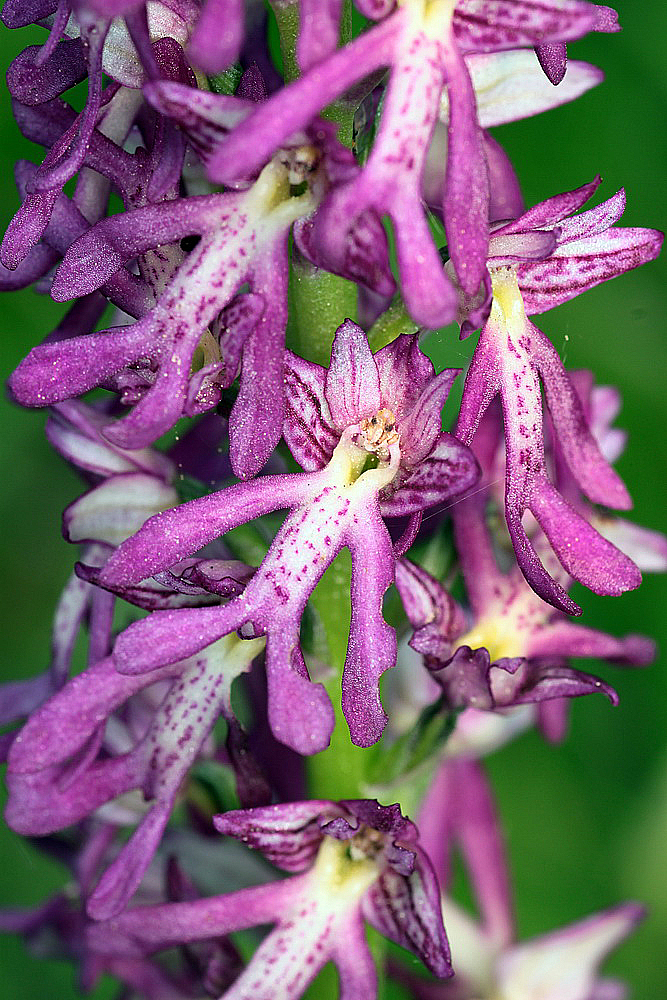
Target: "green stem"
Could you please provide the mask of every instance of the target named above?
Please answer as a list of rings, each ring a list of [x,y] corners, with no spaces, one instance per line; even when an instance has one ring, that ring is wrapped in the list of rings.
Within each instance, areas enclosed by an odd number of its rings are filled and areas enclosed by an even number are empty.
[[[362,797],[363,778],[366,751],[352,744],[347,723],[343,715],[341,705],[341,679],[347,653],[350,618],[350,594],[351,562],[348,550],[343,550],[325,574],[310,598],[323,632],[328,664],[332,674],[323,682],[334,707],[336,722],[329,748],[306,760],[310,796],[318,798],[338,799]]]
[[[368,332],[368,341],[372,351],[375,352],[390,343],[402,334],[414,334],[418,332],[419,328],[410,317],[400,296],[388,308],[376,321]]]
[[[306,359],[327,367],[330,361],[331,347],[336,329],[347,318],[357,320],[357,287],[355,283],[315,267],[293,252],[290,273],[289,293],[290,303],[287,343],[289,348]]]
[[[291,82],[299,77],[300,73],[296,57],[296,43],[299,31],[299,4],[296,0],[286,3],[282,0],[277,0],[271,3],[271,7],[275,16],[278,29],[280,48],[283,65],[283,76],[285,83]]]

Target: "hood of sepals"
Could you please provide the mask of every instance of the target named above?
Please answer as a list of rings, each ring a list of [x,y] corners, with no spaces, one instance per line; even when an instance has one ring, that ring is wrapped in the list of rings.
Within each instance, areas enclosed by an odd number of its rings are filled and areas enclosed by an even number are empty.
[[[379,470],[391,465],[395,473],[386,482],[391,482],[397,473],[396,454],[400,466],[415,465],[432,450],[441,433],[440,413],[456,371],[445,371],[436,377],[432,362],[420,351],[416,336],[402,335],[372,356],[364,332],[349,320],[337,332],[332,359],[338,357],[344,369],[343,340],[353,342],[356,387],[351,389],[349,401],[345,398],[337,368],[334,364],[328,370],[286,352],[287,411],[284,435],[294,457],[307,472],[326,466],[340,445],[350,461],[350,483],[376,465]]]

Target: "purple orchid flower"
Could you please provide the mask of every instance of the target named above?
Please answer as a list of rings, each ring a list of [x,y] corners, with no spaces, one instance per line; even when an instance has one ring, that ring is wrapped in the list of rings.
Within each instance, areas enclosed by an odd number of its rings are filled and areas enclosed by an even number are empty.
[[[516,933],[506,855],[493,800],[482,769],[472,761],[451,761],[442,766],[424,802],[420,822],[421,843],[430,857],[445,893],[451,881],[449,851],[456,842],[461,847],[482,918],[478,922],[445,894],[442,900],[456,976],[450,983],[427,983],[395,962],[391,971],[408,986],[417,1000],[490,1000],[499,996],[522,1000],[589,1000],[607,998],[622,1000],[626,992],[621,983],[598,977],[600,962],[634,929],[645,914],[642,907],[632,902],[618,905],[563,929],[517,945]]]
[[[243,296],[221,322],[225,347],[230,340],[236,360],[243,351],[244,381],[231,423],[233,464],[240,474],[252,474],[263,465],[278,440],[282,418],[282,346],[286,321],[287,235],[293,221],[314,207],[310,192],[290,198],[288,168],[272,162],[248,191],[170,200],[106,219],[87,232],[67,253],[54,282],[52,294],[59,299],[90,293],[110,278],[123,264],[150,248],[194,235],[202,237],[161,293],[154,308],[133,325],[34,348],[10,380],[13,394],[26,405],[41,405],[75,395],[103,382],[129,365],[147,357],[156,371],[155,382],[126,418],[104,430],[108,439],[124,447],[143,447],[174,425],[192,395],[190,384],[192,364],[222,366],[220,348],[207,329],[246,281],[251,281],[252,296]],[[226,384],[232,382],[237,370],[233,363]],[[197,390],[201,384],[201,372],[194,372]],[[202,354],[199,364],[194,354],[200,346]]]
[[[590,628],[572,624],[564,615],[556,613],[526,583],[517,565],[505,575],[497,567],[490,536],[485,524],[485,498],[479,493],[458,503],[453,511],[456,544],[471,606],[472,621],[467,621],[464,612],[429,573],[404,559],[397,568],[396,582],[410,621],[416,631],[409,644],[423,656],[432,676],[441,686],[451,707],[489,711],[600,692],[617,705],[615,690],[595,677],[569,667],[567,660],[572,657],[597,657],[631,665],[644,665],[652,661],[656,651],[652,641],[636,635],[620,640]],[[566,588],[567,576],[551,555],[554,575]]]
[[[417,827],[402,816],[398,805],[384,807],[371,800],[348,800],[337,803],[325,801],[298,802],[229,813],[216,818],[216,829],[261,851],[270,862],[291,873],[292,877],[213,898],[177,904],[137,908],[89,930],[90,945],[103,953],[134,956],[189,941],[203,940],[261,923],[275,923],[276,927],[262,943],[244,973],[224,995],[225,1000],[267,1000],[278,996],[296,1000],[326,961],[333,961],[339,974],[341,1000],[377,997],[377,975],[364,933],[364,919],[385,936],[418,955],[435,976],[450,976],[449,953],[441,916],[438,886],[429,862],[419,845]]]
[[[114,977],[143,1000],[198,1000],[202,995],[202,988],[219,992],[233,982],[242,967],[238,954],[228,939],[217,939],[195,953],[191,948],[176,967],[163,968],[155,961],[145,956],[107,955],[88,946],[86,931],[90,923],[85,912],[85,899],[95,883],[96,871],[113,857],[116,829],[112,823],[93,823],[77,829],[74,837],[66,842],[53,838],[38,843],[47,855],[52,853],[71,870],[72,877],[67,890],[34,907],[6,907],[0,909],[0,930],[21,935],[29,948],[43,959],[46,955],[72,961],[77,968],[81,987],[86,992],[93,989],[100,974],[105,973]],[[194,897],[175,863],[167,864],[167,879],[148,879],[141,892],[143,903]]]
[[[140,824],[100,880],[88,902],[88,912],[99,920],[119,913],[136,890],[158,846],[178,792],[221,712],[227,720],[232,733],[232,746],[242,744],[242,733],[231,708],[231,684],[264,648],[263,638],[245,642],[230,634],[186,661],[172,664],[150,674],[119,675],[110,657],[96,663],[71,681],[30,718],[12,746],[9,757],[7,823],[18,832],[41,836],[79,821],[112,800],[140,788],[145,798],[153,802],[147,810],[140,808]],[[123,736],[104,731],[106,722],[123,704],[151,686],[158,704],[147,705],[136,725],[127,724],[128,732]],[[211,594],[188,595],[188,607],[210,602]],[[253,780],[247,761],[243,778]],[[250,801],[259,786],[248,789]]]
[[[7,82],[15,101],[41,110],[56,103],[59,111],[67,108],[58,96],[89,74],[89,91],[85,108],[47,144],[51,146],[43,163],[30,179],[27,198],[10,225],[3,244],[3,264],[13,268],[43,231],[55,201],[65,182],[76,174],[88,160],[88,146],[97,127],[112,135],[114,130],[106,105],[116,97],[121,83],[120,103],[132,111],[119,139],[123,140],[141,102],[141,95],[123,93],[126,87],[140,87],[144,77],[143,64],[149,77],[172,76],[175,63],[180,77],[192,76],[185,66],[180,45],[169,33],[173,32],[184,41],[188,34],[188,21],[196,15],[197,5],[184,3],[176,14],[162,4],[153,4],[150,19],[143,5],[125,10],[128,32],[113,17],[115,10],[107,11],[77,0],[71,4],[61,3],[50,8],[55,12],[51,33],[44,46],[27,48],[11,65]],[[24,5],[5,5],[3,16],[14,23],[29,23],[36,15],[21,9]],[[163,123],[160,132],[171,132],[172,145],[182,153],[182,143],[171,123]],[[103,90],[103,72],[119,80]],[[152,48],[149,19],[157,39],[156,50]],[[162,159],[168,163],[170,156],[163,149]],[[61,34],[75,36],[61,42]],[[47,10],[38,10],[37,17],[46,14]],[[67,21],[71,10],[75,16]]]
[[[470,295],[476,291],[483,276],[488,240],[488,182],[486,160],[476,113],[474,92],[463,56],[469,52],[502,50],[579,37],[595,25],[596,7],[578,0],[563,2],[481,3],[412,0],[397,7],[379,24],[309,70],[303,77],[276,94],[230,134],[207,163],[212,180],[225,183],[259,168],[290,135],[307,125],[320,110],[361,79],[388,65],[392,71],[384,104],[382,121],[371,155],[360,176],[330,194],[314,222],[314,235],[323,267],[339,272],[357,241],[355,226],[363,228],[385,213],[393,220],[403,297],[416,323],[435,328],[451,321],[456,311],[454,289],[444,272],[421,208],[421,182],[425,161],[445,85],[449,98],[448,161],[442,203],[450,253],[458,278]],[[403,197],[393,198],[398,185]]]
[[[59,157],[77,131],[80,116],[58,98],[36,105],[14,103],[14,112],[25,137],[50,148],[42,167],[24,170],[17,178],[24,202],[9,226],[2,243],[2,262],[9,269],[17,268],[41,238],[63,254],[72,242],[105,214],[111,183],[119,190],[126,207],[136,207],[177,195],[184,152],[184,141],[174,124],[151,113],[141,115],[139,123],[147,149],[140,147],[133,155],[121,148],[143,104],[141,93],[113,84],[105,89],[99,112],[84,145],[81,165],[92,168],[79,176],[73,199],[74,212],[60,207],[60,214],[66,216],[67,228],[63,234],[49,225],[62,197],[63,180],[45,169]],[[170,50],[155,50],[160,59],[161,74],[169,79],[193,81],[192,71]],[[165,270],[164,252],[156,273]],[[152,278],[152,269],[143,277]]]
[[[407,535],[397,547],[404,552],[418,526],[422,510],[470,487],[478,475],[473,455],[441,430],[440,411],[456,373],[448,369],[437,376],[414,338],[402,337],[372,356],[364,332],[349,320],[336,332],[329,371],[289,354],[285,370],[287,413],[284,434],[291,451],[306,472],[298,475],[270,476],[237,485],[154,518],[112,557],[100,575],[101,584],[122,590],[162,570],[233,527],[275,509],[293,509],[245,592],[225,607],[158,614],[132,626],[116,643],[116,664],[122,671],[144,671],[190,655],[218,637],[240,628],[242,635],[266,635],[270,725],[276,738],[302,753],[314,753],[327,745],[333,725],[332,708],[323,687],[310,683],[299,645],[300,618],[313,587],[344,545],[352,552],[352,622],[343,682],[343,707],[354,742],[365,747],[377,741],[387,720],[379,700],[378,679],[396,660],[396,638],[382,617],[382,597],[393,579],[395,556],[383,516],[410,517]]]
[[[542,312],[593,286],[657,256],[664,236],[656,230],[612,228],[624,209],[625,199],[622,191],[598,207],[569,218],[597,188],[598,180],[579,189],[547,200],[496,231],[491,239],[488,269],[493,288],[491,310],[467,374],[456,434],[469,445],[489,404],[498,393],[502,398],[506,445],[505,516],[521,570],[537,593],[556,607],[575,615],[581,611],[544,567],[533,548],[521,519],[527,510],[535,516],[566,572],[596,592],[615,595],[638,586],[641,577],[635,565],[604,538],[563,498],[547,474],[542,425],[541,380],[552,423],[564,458],[580,487],[592,501],[624,510],[632,503],[620,478],[603,458],[587,424],[578,396],[552,344],[527,318],[532,314]],[[484,304],[474,312],[475,321],[489,309]]]

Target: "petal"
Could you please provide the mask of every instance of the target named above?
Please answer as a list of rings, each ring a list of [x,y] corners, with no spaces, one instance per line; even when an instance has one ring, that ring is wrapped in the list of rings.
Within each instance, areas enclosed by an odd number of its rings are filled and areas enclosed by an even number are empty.
[[[283,424],[283,358],[287,317],[287,291],[288,269],[286,238],[283,237],[275,247],[265,253],[262,260],[255,263],[253,289],[262,296],[265,307],[260,319],[244,343],[240,390],[231,414],[229,423],[230,441],[230,457],[234,473],[242,479],[254,475],[265,465],[280,438]]]
[[[65,538],[71,542],[94,541],[117,546],[134,534],[155,512],[173,507],[179,502],[178,492],[154,476],[142,473],[125,473],[112,476],[66,508],[63,517]]]
[[[153,612],[150,616],[132,624],[118,638],[114,647],[113,658],[117,670],[124,675],[142,675],[157,668],[180,662],[238,628],[244,621],[243,609],[234,601],[224,607],[202,607]]]
[[[337,49],[339,37],[339,26],[343,0],[302,0],[299,15],[299,35],[297,43],[297,59],[302,73],[319,64]]]
[[[461,373],[461,369],[445,369],[431,379],[427,386],[417,399],[413,408],[400,420],[400,447],[402,464],[409,468],[422,462],[433,450],[440,437],[442,428],[442,409],[446,401],[455,378]]]
[[[93,950],[103,955],[144,955],[149,952],[198,940],[209,940],[243,928],[275,922],[303,894],[300,878],[272,882],[224,895],[201,900],[140,907],[126,911],[111,920],[93,925],[88,929],[87,942]]]
[[[13,97],[24,104],[30,105],[41,104],[54,98],[84,79],[87,72],[86,61],[80,39],[67,39],[60,42],[46,60],[36,58],[42,50],[40,46],[28,46],[10,65],[7,72],[7,85]]]
[[[18,833],[41,836],[48,834],[77,822],[88,816],[105,803],[140,784],[141,776],[136,759],[129,755],[94,762],[63,789],[59,784],[63,773],[59,766],[49,767],[35,773],[23,774],[8,772],[7,783],[9,794],[5,815],[8,824]]]
[[[331,362],[325,381],[325,396],[335,425],[341,429],[357,423],[364,417],[370,417],[380,409],[380,387],[378,371],[365,334],[352,320],[346,320],[336,331],[332,347]]]
[[[449,103],[448,149],[443,207],[448,249],[451,260],[464,292],[472,295],[478,288],[485,272],[488,246],[489,185],[483,138],[477,116],[475,93],[466,65],[455,44],[445,45],[447,84]]]
[[[206,0],[189,44],[188,53],[195,65],[210,74],[220,73],[238,58],[244,35],[244,5],[242,0]]]
[[[335,723],[334,710],[324,686],[310,681],[299,645],[299,625],[300,615],[289,622],[283,612],[280,617],[277,628],[267,631],[266,665],[268,696],[268,714],[271,730],[275,738],[298,753],[308,755],[319,752],[328,746]]]
[[[496,231],[495,235],[512,232],[526,232],[536,229],[547,229],[561,223],[567,216],[571,215],[580,208],[595,192],[601,182],[599,174],[593,181],[578,188],[549,198],[531,208],[516,220],[509,223],[504,227]]]
[[[385,870],[363,899],[362,905],[364,916],[382,934],[418,955],[430,971],[442,978],[452,975],[449,950],[442,920],[439,886],[428,857],[416,846],[417,864],[415,869],[409,877],[399,875],[390,869]]]
[[[156,515],[147,522],[134,537],[123,543],[106,564],[100,575],[101,585],[135,584],[197,551],[209,542],[236,526],[271,511],[298,505],[310,495],[313,488],[313,477],[309,475],[266,476],[258,480],[234,485],[218,493],[203,497]]]
[[[233,128],[245,120],[255,107],[255,102],[195,89],[177,82],[163,80],[145,84],[143,91],[149,103],[158,111],[176,121],[183,129],[201,158],[205,161]]]
[[[457,0],[453,21],[454,32],[460,47],[465,51],[492,51],[496,49],[509,49],[536,45],[554,41],[568,41],[577,39],[591,30],[598,30],[598,7],[583,0],[485,0],[481,6],[478,0]]]
[[[294,873],[309,869],[316,856],[323,838],[321,827],[322,818],[333,818],[341,813],[335,803],[325,800],[299,801],[244,810],[233,810],[213,818],[217,832],[237,838],[252,848],[260,851],[273,864],[285,871]]]
[[[374,998],[377,993],[377,975],[373,958],[369,949],[363,922],[356,914],[345,926],[341,927],[337,936],[339,940],[333,945],[331,958],[337,968],[339,979],[339,1000],[358,1000],[358,998]]]
[[[146,686],[162,678],[171,676],[176,671],[167,669],[160,677],[129,677],[117,672],[110,656],[74,677],[29,719],[12,748],[9,760],[9,770],[16,773],[36,772],[65,761],[77,753],[105,719],[129,698]]]
[[[485,129],[535,115],[574,100],[604,80],[604,73],[599,69],[586,62],[570,61],[561,83],[556,88],[546,78],[534,53],[528,49],[519,49],[491,54],[473,53],[465,59],[471,75],[477,98],[478,118],[480,126]]]
[[[401,516],[425,509],[436,504],[443,504],[460,495],[476,483],[479,477],[479,467],[472,452],[449,434],[442,434],[433,450],[414,468],[406,470],[405,476],[399,475],[398,488],[387,496],[381,495],[381,511],[383,516]]]
[[[325,387],[327,370],[290,352],[284,351],[284,370],[286,414],[283,429],[284,437],[293,456],[306,471],[314,471],[322,468],[329,462],[339,438],[339,433],[335,430],[325,395]]]
[[[548,261],[522,264],[518,267],[519,281],[527,313],[532,315],[543,312],[571,299],[580,293],[656,258],[660,252],[664,237],[661,232],[649,229],[617,227],[598,236],[587,237],[558,247]]]
[[[559,622],[548,625],[543,631],[535,633],[528,641],[526,654],[531,657],[545,656],[576,657],[593,657],[619,663],[643,666],[652,662],[656,652],[655,644],[650,639],[637,635],[632,635],[619,639],[596,630],[566,622]]]
[[[381,675],[396,664],[396,636],[394,630],[387,625],[382,614],[383,597],[394,578],[394,557],[388,532],[378,512],[368,506],[353,525],[348,527],[345,538],[352,555],[351,626],[342,683],[342,705],[353,743],[358,746],[372,746],[379,738],[388,720],[381,704],[378,685]]]
[[[592,501],[614,508],[627,509],[631,504],[631,500],[621,479],[603,457],[589,427],[581,402],[557,352],[549,341],[531,323],[533,362],[540,373],[547,403],[554,425],[560,447],[571,471],[580,487]]]
[[[144,355],[146,351],[146,334],[150,327],[150,317],[131,326],[86,335],[69,340],[43,344],[33,348],[9,379],[10,390],[17,401],[26,406],[45,406],[82,393],[98,385]]]
[[[540,478],[532,489],[530,508],[549,540],[559,560],[569,574],[596,593],[615,595],[634,589],[641,583],[641,573],[631,560],[595,531],[563,498],[545,478]]]
[[[632,931],[643,916],[643,909],[636,904],[628,903],[603,912],[564,929],[515,947],[501,957],[498,968],[501,989],[511,995],[529,996],[538,995],[546,1000],[587,1000],[595,988],[598,966],[605,956]]]
[[[104,219],[85,233],[68,250],[54,280],[51,294],[59,301],[85,294],[98,288],[124,264],[154,247],[175,242],[188,235],[201,235],[227,223],[238,196],[233,193],[227,196],[215,195],[202,195],[150,205]]]

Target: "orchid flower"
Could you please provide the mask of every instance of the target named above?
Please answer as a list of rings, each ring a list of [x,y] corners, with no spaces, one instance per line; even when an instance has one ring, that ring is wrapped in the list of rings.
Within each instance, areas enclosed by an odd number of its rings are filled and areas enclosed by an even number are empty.
[[[239,729],[230,704],[232,680],[249,669],[251,662],[263,649],[264,639],[245,642],[232,635],[219,640],[188,661],[172,664],[153,673],[130,676],[117,673],[110,657],[100,661],[76,677],[32,715],[10,749],[7,781],[10,795],[5,818],[16,832],[41,836],[79,821],[110,801],[140,788],[151,807],[141,810],[139,826],[102,877],[88,901],[88,912],[97,919],[107,918],[121,911],[136,890],[155,852],[173,808],[176,795],[221,712],[234,730]],[[167,684],[147,727],[116,742],[103,732],[106,721],[128,700],[150,685],[163,686]]]
[[[216,829],[261,851],[270,862],[292,874],[290,878],[195,902],[136,908],[89,930],[89,944],[103,954],[134,956],[190,941],[204,940],[258,924],[276,924],[232,987],[223,994],[225,1000],[296,1000],[326,961],[333,961],[339,973],[341,1000],[372,999],[378,995],[376,971],[364,933],[364,919],[385,936],[415,953],[437,977],[450,976],[449,954],[440,911],[438,888],[429,862],[419,845],[417,827],[402,816],[398,805],[382,806],[371,800],[348,800],[340,802],[306,801],[226,813],[216,818]]]
[[[363,332],[348,320],[337,331],[329,370],[289,355],[285,370],[288,405],[284,434],[291,451],[306,473],[267,477],[237,485],[154,518],[110,559],[99,577],[101,584],[121,590],[163,570],[229,529],[274,509],[292,509],[246,591],[223,608],[156,614],[133,626],[117,642],[115,657],[119,670],[145,671],[182,658],[238,628],[242,635],[266,635],[270,722],[275,737],[302,753],[314,753],[328,744],[334,717],[325,690],[309,681],[299,644],[300,617],[313,587],[344,545],[352,552],[352,621],[343,684],[343,707],[354,743],[367,747],[379,738],[386,720],[377,689],[379,676],[396,662],[395,635],[382,618],[382,597],[393,579],[395,556],[383,516],[410,517],[406,538],[399,543],[399,552],[408,546],[418,526],[422,510],[470,487],[478,475],[473,456],[440,428],[440,409],[457,372],[448,369],[435,377],[430,361],[421,353],[414,338],[402,337],[372,356]]]
[[[528,318],[657,256],[663,237],[656,230],[612,228],[624,209],[625,199],[622,191],[596,208],[571,216],[596,189],[599,179],[581,188],[549,199],[494,232],[488,266],[492,289],[491,310],[468,371],[457,427],[458,438],[470,445],[484,412],[498,392],[502,397],[506,447],[505,515],[519,565],[529,583],[543,599],[574,615],[581,611],[539,560],[521,520],[527,509],[535,516],[566,572],[596,592],[615,595],[638,586],[641,577],[635,565],[604,538],[568,504],[547,475],[542,427],[542,382],[551,419],[563,456],[579,485],[592,501],[616,508],[627,509],[632,503],[622,481],[601,455],[586,422],[579,399],[554,347]],[[473,309],[474,323],[488,310],[488,304]]]
[[[451,878],[448,853],[455,842],[461,846],[482,917],[477,921],[445,894],[442,903],[450,940],[455,977],[449,983],[431,984],[395,965],[396,974],[410,987],[415,1000],[592,1000],[596,998],[624,998],[626,989],[619,982],[599,977],[598,970],[606,955],[633,931],[645,914],[642,907],[634,903],[621,904],[552,933],[524,942],[517,943],[505,852],[493,801],[480,766],[470,761],[447,762],[439,772],[425,800],[421,825],[422,843],[432,861],[445,892]]]
[[[389,65],[391,72],[380,128],[370,157],[360,176],[331,193],[314,223],[321,264],[339,274],[350,254],[356,254],[355,227],[385,213],[393,220],[402,293],[409,311],[418,324],[434,328],[453,320],[456,309],[454,288],[444,273],[421,207],[421,182],[425,160],[445,87],[449,99],[448,162],[442,201],[449,251],[458,279],[469,294],[475,293],[483,276],[488,240],[488,176],[472,84],[463,58],[468,52],[500,50],[577,38],[595,26],[596,6],[577,0],[517,4],[506,2],[468,4],[468,0],[409,0],[393,9],[379,24],[321,62],[262,105],[228,136],[206,164],[212,180],[225,183],[259,168],[289,136],[310,123],[316,114],[353,84],[377,70]],[[397,184],[403,193],[399,200],[393,197]]]
[[[517,565],[506,574],[500,573],[494,557],[490,536],[484,524],[484,496],[479,493],[458,503],[453,512],[456,542],[471,609],[471,622],[435,578],[416,565],[402,559],[395,577],[409,620],[416,631],[409,644],[421,654],[433,678],[440,684],[451,707],[490,711],[602,691],[615,705],[619,701],[613,689],[595,677],[570,667],[566,661],[572,657],[593,657],[642,666],[652,661],[656,649],[651,641],[635,635],[619,640],[596,630],[571,623],[564,615],[556,613],[527,585]],[[567,587],[567,576],[557,564],[553,574]]]

